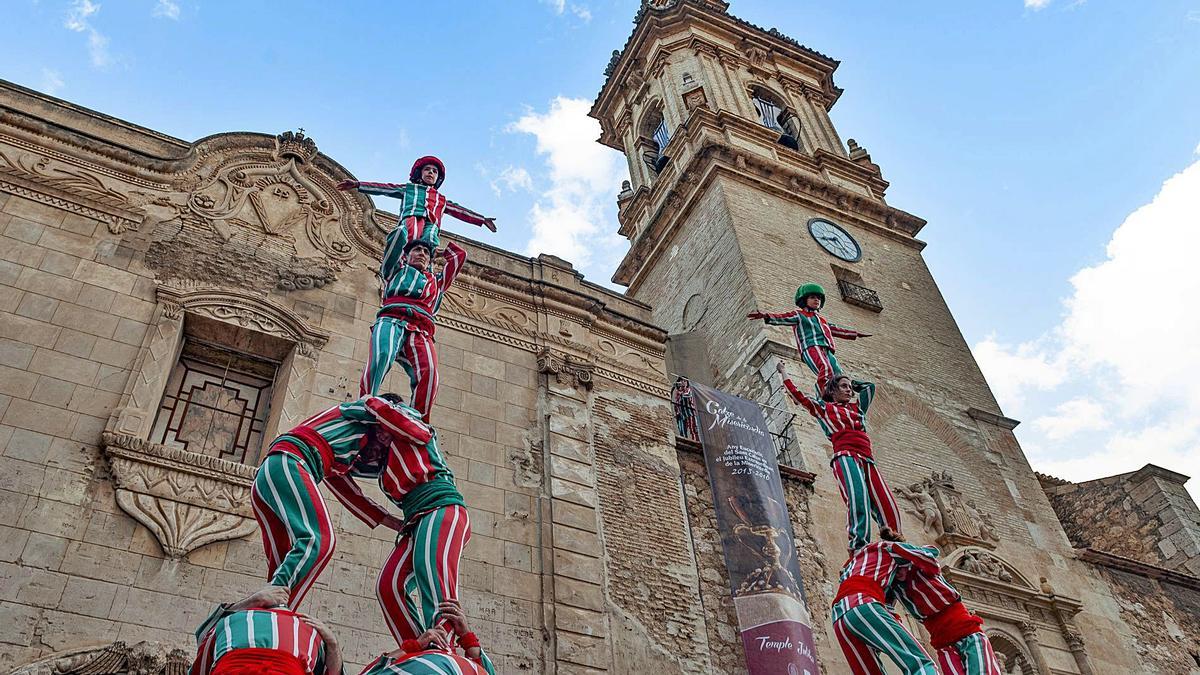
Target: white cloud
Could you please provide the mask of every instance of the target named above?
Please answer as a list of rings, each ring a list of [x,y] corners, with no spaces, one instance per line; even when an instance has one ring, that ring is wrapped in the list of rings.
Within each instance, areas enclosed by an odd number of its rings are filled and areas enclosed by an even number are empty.
[[[572,3],[568,5],[566,0],[539,0],[542,4],[546,5],[557,15],[562,15],[569,9],[571,14],[585,23],[590,21],[592,18],[591,10],[585,5],[577,4]]]
[[[1037,468],[1073,481],[1139,469],[1149,461],[1197,478],[1193,493],[1200,495],[1200,388],[1200,314],[1194,309],[1200,294],[1200,275],[1196,274],[1195,250],[1200,250],[1200,164],[1200,160],[1165,181],[1152,201],[1132,212],[1113,233],[1102,262],[1079,270],[1071,279],[1072,293],[1064,302],[1066,313],[1061,323],[1031,343],[1014,346],[1001,344],[990,338],[975,346],[976,356],[1002,406],[1052,411],[1017,429]],[[1062,377],[1036,374],[1049,366]]]
[[[1030,9],[1034,11],[1038,11],[1045,8],[1050,4],[1051,0],[1024,0],[1024,6],[1026,9]]]
[[[571,5],[571,12],[578,18],[585,22],[588,22],[592,19],[592,15],[589,9],[585,6],[575,5]]]
[[[994,394],[1011,414],[1022,415],[1024,408],[1025,398],[1029,390],[1047,390],[1055,388],[1063,382],[1065,375],[1060,366],[1052,361],[1052,357],[1045,348],[1031,342],[1012,347],[997,342],[993,335],[974,345],[973,353]]]
[[[1062,440],[1082,432],[1101,430],[1110,427],[1111,423],[1106,415],[1104,406],[1090,399],[1080,398],[1067,401],[1058,405],[1052,414],[1035,419],[1031,425],[1051,440]]]
[[[1190,10],[1185,14],[1185,19],[1190,22],[1200,22],[1200,10]]]
[[[506,166],[489,184],[496,196],[501,196],[503,192],[515,192],[519,190],[531,191],[533,187],[532,177],[524,167]]]
[[[41,72],[41,79],[39,87],[42,92],[51,95],[56,95],[63,87],[65,83],[58,71],[50,68],[43,68]]]
[[[566,5],[565,0],[540,0],[541,3],[547,5],[557,14],[561,14],[565,11]]]
[[[152,12],[153,16],[175,20],[180,19],[180,5],[173,0],[158,0]]]
[[[531,187],[541,192],[529,215],[533,234],[526,247],[527,254],[549,253],[565,258],[583,269],[595,264],[604,268],[595,270],[597,274],[611,273],[622,240],[616,234],[615,197],[622,179],[626,177],[625,164],[620,154],[595,142],[600,134],[599,122],[587,116],[591,101],[558,96],[554,99],[546,113],[529,111],[509,127],[507,131],[531,134],[536,137],[536,153],[545,159],[546,181],[530,179]]]
[[[93,66],[100,68],[108,67],[112,60],[108,50],[109,39],[91,25],[90,19],[100,11],[102,5],[86,0],[74,0],[70,6],[63,26],[72,31],[86,34],[90,59]]]

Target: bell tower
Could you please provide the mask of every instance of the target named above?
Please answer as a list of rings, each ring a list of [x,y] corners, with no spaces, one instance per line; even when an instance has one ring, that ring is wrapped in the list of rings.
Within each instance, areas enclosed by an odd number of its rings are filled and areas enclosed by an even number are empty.
[[[914,238],[925,222],[885,203],[886,182],[866,151],[851,140],[846,148],[828,113],[842,93],[832,79],[839,62],[773,29],[763,29],[729,14],[722,0],[661,0],[644,2],[635,19],[635,29],[623,49],[614,52],[605,83],[591,112],[602,125],[601,142],[626,154],[632,182],[619,195],[620,232],[632,243],[613,280],[628,287],[628,294],[653,306],[656,321],[671,333],[674,362],[692,378],[747,395],[766,384],[756,373],[766,362],[764,348],[784,354],[792,342],[785,329],[765,329],[743,317],[754,309],[785,311],[792,307],[791,295],[799,284],[813,280],[826,288],[830,318],[873,333],[883,319],[880,290],[897,283],[892,266],[897,251],[924,270],[919,253],[924,244]]]

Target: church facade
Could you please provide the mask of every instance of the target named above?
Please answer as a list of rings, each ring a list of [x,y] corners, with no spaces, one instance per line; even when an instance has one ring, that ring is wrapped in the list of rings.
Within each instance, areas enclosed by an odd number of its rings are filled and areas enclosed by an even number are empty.
[[[1200,514],[1181,486],[1187,478],[1158,467],[1077,485],[1033,473],[921,257],[923,220],[887,204],[881,170],[855,141],[843,142],[828,113],[841,93],[832,79],[837,62],[782,35],[738,20],[720,0],[645,2],[627,44],[615,54],[591,114],[601,122],[604,143],[628,155],[631,180],[617,207],[631,249],[615,275],[624,296],[587,282],[567,261],[545,255],[531,259],[455,236],[470,258],[438,317],[441,388],[434,412],[440,439],[473,516],[461,574],[463,604],[500,673],[723,673],[745,671],[701,450],[677,434],[670,389],[677,374],[762,403],[773,426],[821,663],[826,673],[849,673],[830,631],[828,609],[845,551],[844,510],[828,468],[829,449],[813,423],[786,403],[775,364],[801,372],[789,333],[744,319],[747,312],[787,309],[796,285],[813,280],[828,289],[827,315],[873,336],[838,348],[844,366],[880,388],[870,419],[881,466],[897,491],[910,540],[941,546],[945,567],[1013,673],[1177,673],[1200,668]],[[264,443],[316,410],[354,398],[379,294],[374,269],[394,218],[363,196],[333,188],[350,174],[301,133],[226,133],[186,142],[7,83],[0,83],[0,440],[6,466],[0,494],[0,673],[183,673],[194,649],[191,632],[212,607],[260,587],[266,569],[247,494]],[[341,634],[352,666],[393,647],[374,597],[374,580],[393,542],[334,507],[338,546],[307,607]],[[390,389],[406,390],[402,373],[389,376]]]

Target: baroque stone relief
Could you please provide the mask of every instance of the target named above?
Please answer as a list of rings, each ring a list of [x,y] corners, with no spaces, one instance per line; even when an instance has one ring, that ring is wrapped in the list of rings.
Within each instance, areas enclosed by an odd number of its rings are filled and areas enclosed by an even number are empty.
[[[143,641],[130,645],[120,641],[104,646],[82,648],[59,653],[36,661],[12,671],[11,675],[186,675],[192,660],[184,651],[163,643]]]
[[[318,151],[314,142],[300,133],[286,132],[276,137],[274,151],[233,147],[201,155],[201,161],[186,174],[180,185],[184,190],[163,195],[137,192],[131,197],[144,213],[144,235],[150,239],[145,262],[163,279],[206,280],[239,279],[247,288],[264,292],[273,289],[288,291],[320,287],[336,279],[337,272],[352,262],[356,252],[344,232],[355,213],[348,207],[352,202],[334,189],[332,180],[311,166]]]
[[[907,487],[899,486],[895,489],[896,495],[907,501],[907,509],[918,517],[924,528],[935,537],[938,544],[953,549],[962,546],[979,546],[993,549],[1001,541],[991,515],[981,510],[973,499],[965,498],[955,486],[953,476],[947,471],[934,471],[931,476]]]

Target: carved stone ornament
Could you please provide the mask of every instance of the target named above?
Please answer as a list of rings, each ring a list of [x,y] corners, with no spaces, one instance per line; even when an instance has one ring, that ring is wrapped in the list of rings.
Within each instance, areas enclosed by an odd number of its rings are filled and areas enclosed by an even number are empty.
[[[1034,585],[1020,572],[1016,568],[999,556],[988,550],[975,546],[967,546],[956,551],[944,561],[944,565],[950,569],[962,571],[972,575],[996,581],[1029,590],[1035,590]]]
[[[143,212],[142,234],[150,240],[145,259],[160,279],[206,281],[235,279],[247,289],[265,292],[274,289],[289,291],[317,288],[335,280],[339,271],[353,261],[357,249],[369,251],[375,247],[382,231],[360,232],[362,223],[371,223],[362,200],[335,190],[333,177],[314,162],[318,153],[315,143],[301,133],[286,132],[275,137],[274,148],[265,148],[260,136],[247,138],[244,145],[231,138],[199,143],[196,163],[172,182],[179,191],[164,193],[132,192],[129,204]]]
[[[52,655],[11,671],[11,675],[186,675],[191,664],[191,659],[185,651],[160,642],[143,641],[130,646],[123,642],[115,642],[107,646],[80,648]]]
[[[102,179],[99,171],[82,170],[65,162],[40,154],[41,148],[36,149],[15,139],[4,139],[31,149],[0,147],[0,190],[14,194],[106,223],[109,231],[117,234],[137,227],[137,215],[125,195],[113,187],[117,181]]]
[[[300,355],[315,360],[330,337],[330,333],[309,326],[302,318],[290,311],[262,297],[226,288],[218,288],[195,284],[176,283],[159,285],[156,292],[158,301],[164,306],[164,314],[169,317],[177,318],[182,311],[208,317],[295,342]]]
[[[255,472],[253,467],[213,457],[153,443],[127,435],[106,432],[102,435],[105,454],[110,464],[118,505],[152,532],[169,558],[181,558],[191,551],[212,542],[241,538],[254,532],[257,527],[250,508],[250,488]]]
[[[947,471],[934,472],[931,476],[906,488],[901,486],[895,490],[896,494],[909,502],[909,510],[917,516],[926,530],[935,536],[937,543],[951,550],[963,546],[979,546],[993,549],[1000,540],[993,518],[980,510],[974,500],[964,498],[961,492],[955,487],[953,477]]]
[[[589,390],[593,387],[593,375],[595,364],[578,358],[569,354],[560,353],[544,347],[537,354],[537,363],[539,372],[553,375],[559,384],[567,384]]]

